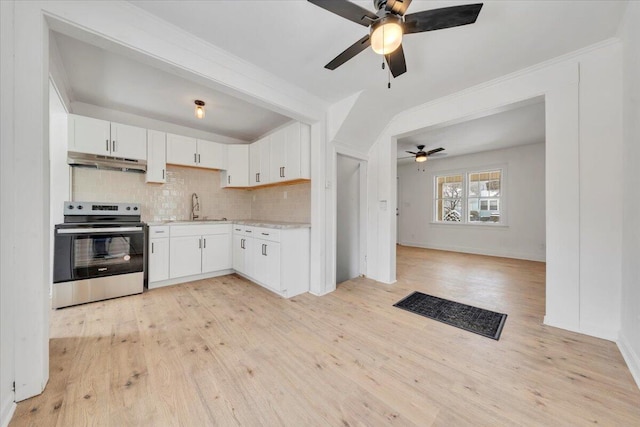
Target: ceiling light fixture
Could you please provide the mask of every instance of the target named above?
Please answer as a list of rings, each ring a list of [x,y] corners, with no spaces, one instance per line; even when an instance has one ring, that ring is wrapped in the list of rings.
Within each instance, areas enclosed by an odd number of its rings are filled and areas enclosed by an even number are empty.
[[[426,162],[428,157],[426,152],[420,152],[416,154],[415,159],[416,162]]]
[[[375,53],[385,55],[391,54],[393,52],[401,45],[403,33],[402,18],[393,14],[387,14],[371,26],[370,38],[371,46]]]
[[[195,114],[196,118],[201,119],[205,117],[205,109],[204,111],[205,102],[204,102],[200,100],[195,100],[194,102],[196,106],[195,109]]]

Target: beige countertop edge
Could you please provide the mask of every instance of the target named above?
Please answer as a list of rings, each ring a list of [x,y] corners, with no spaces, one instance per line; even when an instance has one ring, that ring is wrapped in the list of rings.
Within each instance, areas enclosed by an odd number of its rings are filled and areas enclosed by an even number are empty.
[[[202,220],[200,221],[155,221],[146,223],[149,226],[165,226],[188,225],[203,225],[226,224],[234,224],[252,226],[268,228],[281,229],[311,228],[311,224],[307,223],[277,222],[279,221],[251,220],[239,220],[217,221],[212,221]]]

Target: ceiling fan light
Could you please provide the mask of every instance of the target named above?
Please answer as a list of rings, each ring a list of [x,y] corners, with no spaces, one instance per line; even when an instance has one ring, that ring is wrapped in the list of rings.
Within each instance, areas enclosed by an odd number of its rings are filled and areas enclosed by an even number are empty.
[[[397,49],[401,45],[402,41],[403,30],[400,18],[391,15],[388,16],[380,20],[380,23],[371,27],[371,31],[370,40],[372,49],[378,54],[382,54],[386,55],[391,53]]]
[[[422,152],[424,153],[420,153],[416,154],[415,161],[418,162],[425,162],[427,161],[427,157],[426,153]]]

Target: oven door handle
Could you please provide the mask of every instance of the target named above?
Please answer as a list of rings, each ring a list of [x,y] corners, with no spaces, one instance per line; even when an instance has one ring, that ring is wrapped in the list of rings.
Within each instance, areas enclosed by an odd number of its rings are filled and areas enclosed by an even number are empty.
[[[58,234],[88,234],[108,232],[124,233],[127,232],[143,232],[143,227],[107,227],[101,228],[70,228],[60,229],[56,230]]]

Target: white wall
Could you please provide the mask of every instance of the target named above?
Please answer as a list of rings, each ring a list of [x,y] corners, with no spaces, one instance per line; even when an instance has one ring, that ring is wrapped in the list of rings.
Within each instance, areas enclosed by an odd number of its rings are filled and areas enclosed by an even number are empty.
[[[68,115],[62,100],[53,83],[50,81],[49,100],[49,137],[50,175],[50,240],[50,258],[51,264],[50,279],[52,284],[53,274],[54,225],[64,221],[63,209],[62,208],[65,201],[71,200],[70,187],[70,168],[67,162],[68,132]]]
[[[624,94],[623,99],[624,119],[623,170],[624,176],[623,194],[634,196],[625,198],[622,221],[623,232],[622,253],[622,303],[621,330],[619,340],[619,345],[639,387],[640,385],[640,262],[640,200],[637,196],[640,185],[640,30],[640,2],[630,2],[621,29],[620,35],[623,42],[623,74]]]
[[[566,56],[449,96],[401,113],[387,127],[370,151],[368,276],[389,283],[395,281],[395,262],[396,222],[394,213],[396,193],[396,165],[393,161],[397,138],[438,124],[451,122],[544,95],[546,111],[545,184],[547,266],[545,324],[613,340],[617,338],[620,322],[620,248],[622,236],[620,216],[623,200],[620,192],[603,184],[604,178],[621,183],[621,96],[620,72],[621,66],[621,44],[616,40],[610,40]],[[591,194],[587,194],[590,188],[608,196],[606,209],[613,214],[602,215],[601,203],[594,203]]]
[[[424,166],[414,163],[398,166],[401,193],[399,200],[398,242],[404,245],[471,253],[544,261],[545,257],[545,228],[544,143],[534,144],[467,155],[429,160]],[[443,224],[433,223],[434,175],[474,169],[485,170],[494,167],[505,167],[503,193],[505,203],[501,205],[507,226],[481,225]]]
[[[14,183],[14,158],[13,91],[14,69],[13,53],[14,49],[13,38],[13,28],[14,6],[12,2],[0,2],[0,94],[0,166],[0,426],[6,426],[15,409],[14,396],[12,385],[15,378],[14,374],[15,330],[14,304],[16,300],[14,282],[13,255],[14,233],[14,210],[5,208],[14,204],[14,193],[11,188]]]
[[[337,237],[336,266],[336,284],[357,277],[360,273],[360,251],[359,247],[360,237],[360,212],[359,208],[360,200],[360,161],[341,155],[337,155],[337,178],[336,182],[337,198]]]

